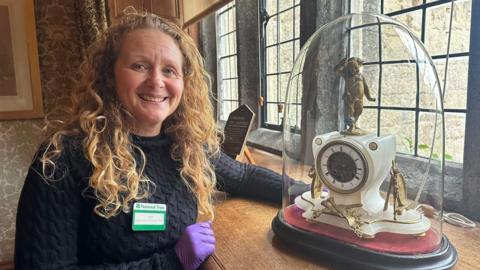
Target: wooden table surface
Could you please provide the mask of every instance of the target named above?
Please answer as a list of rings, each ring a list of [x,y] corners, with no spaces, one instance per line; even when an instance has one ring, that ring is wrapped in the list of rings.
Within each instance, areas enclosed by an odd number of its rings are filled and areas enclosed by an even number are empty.
[[[266,203],[239,198],[230,198],[216,206],[216,217],[214,223],[214,229],[217,241],[215,255],[204,265],[203,269],[276,269],[280,270],[303,269],[337,269],[334,265],[319,258],[315,259],[304,255],[300,252],[292,249],[275,236],[271,228],[271,222],[278,211],[278,206]],[[454,269],[459,270],[469,270],[480,269],[480,228],[466,229],[444,223],[444,232],[458,252],[459,259]]]
[[[279,209],[278,205],[238,198],[228,198],[216,205],[216,216],[213,224],[217,242],[215,254],[203,265],[202,269],[289,269],[337,269],[334,264],[328,263],[320,258],[307,257],[299,251],[291,249],[274,234],[271,228],[271,223]],[[443,231],[458,252],[459,259],[454,270],[469,270],[480,269],[480,229],[478,223],[476,228],[470,229],[462,228],[444,223]],[[253,149],[252,153],[257,164],[279,171],[279,157]]]

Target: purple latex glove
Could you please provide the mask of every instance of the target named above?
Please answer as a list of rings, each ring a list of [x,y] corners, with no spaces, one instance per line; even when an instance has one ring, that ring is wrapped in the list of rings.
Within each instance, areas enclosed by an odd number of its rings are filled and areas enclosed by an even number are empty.
[[[189,270],[197,269],[207,257],[213,254],[215,247],[215,239],[212,227],[211,221],[206,222],[196,223],[191,225],[186,228],[176,245],[175,250],[178,257],[184,268],[184,269]]]

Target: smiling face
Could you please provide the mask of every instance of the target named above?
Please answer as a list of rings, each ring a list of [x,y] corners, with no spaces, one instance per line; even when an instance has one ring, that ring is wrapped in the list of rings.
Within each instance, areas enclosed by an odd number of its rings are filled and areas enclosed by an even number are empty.
[[[183,60],[182,52],[173,38],[159,30],[148,28],[135,30],[126,34],[121,45],[118,57],[115,64],[114,70],[116,90],[117,95],[123,107],[129,111],[135,119],[133,132],[138,135],[145,136],[154,136],[159,134],[163,121],[177,109],[183,93],[184,85],[182,70]]]

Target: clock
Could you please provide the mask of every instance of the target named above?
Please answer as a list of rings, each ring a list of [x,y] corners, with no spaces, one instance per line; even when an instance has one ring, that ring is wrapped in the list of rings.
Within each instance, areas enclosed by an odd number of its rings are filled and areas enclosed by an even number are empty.
[[[355,192],[364,186],[368,178],[368,173],[369,167],[366,159],[362,152],[354,145],[346,141],[333,141],[324,146],[318,154],[315,165],[317,173],[321,180],[329,189],[339,193],[346,194]]]
[[[372,212],[383,211],[383,199],[380,195],[379,189],[381,184],[389,174],[392,160],[395,158],[395,138],[391,135],[376,136],[376,134],[369,134],[358,136],[354,136],[344,135],[339,132],[332,132],[324,134],[318,135],[313,139],[312,148],[315,170],[319,179],[329,190],[330,194],[338,204],[345,205],[362,205],[367,211]]]
[[[362,238],[374,238],[377,233],[382,232],[416,235],[420,235],[426,232],[430,227],[430,222],[423,214],[415,209],[405,209],[401,215],[395,215],[395,210],[392,204],[380,195],[380,186],[390,175],[396,152],[396,144],[394,135],[386,135],[378,136],[374,133],[357,136],[346,135],[336,131],[319,135],[314,138],[312,144],[312,150],[314,158],[314,169],[312,182],[318,179],[328,190],[327,194],[319,197],[314,196],[315,192],[309,191],[295,198],[295,204],[304,211],[302,216],[310,222],[326,223],[333,226],[351,230],[358,236]]]

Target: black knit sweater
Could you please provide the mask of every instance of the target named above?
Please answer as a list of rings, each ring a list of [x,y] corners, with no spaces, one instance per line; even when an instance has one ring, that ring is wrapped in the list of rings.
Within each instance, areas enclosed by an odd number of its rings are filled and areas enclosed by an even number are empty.
[[[91,173],[91,164],[85,159],[78,140],[69,139],[55,169],[55,181],[46,182],[41,176],[42,168],[37,157],[29,170],[19,201],[16,228],[15,269],[181,269],[181,265],[174,251],[174,247],[181,234],[188,225],[195,223],[197,215],[197,201],[179,177],[179,164],[170,158],[171,141],[163,135],[153,137],[146,137],[132,136],[132,142],[143,150],[147,159],[145,174],[155,183],[156,188],[150,197],[141,202],[160,203],[167,205],[166,229],[160,232],[132,231],[132,213],[121,213],[109,219],[102,218],[94,213],[93,208],[97,203],[91,189],[88,188],[88,180]],[[235,161],[224,154],[213,160],[219,189],[231,194],[277,202],[281,202],[281,176],[269,170]]]

